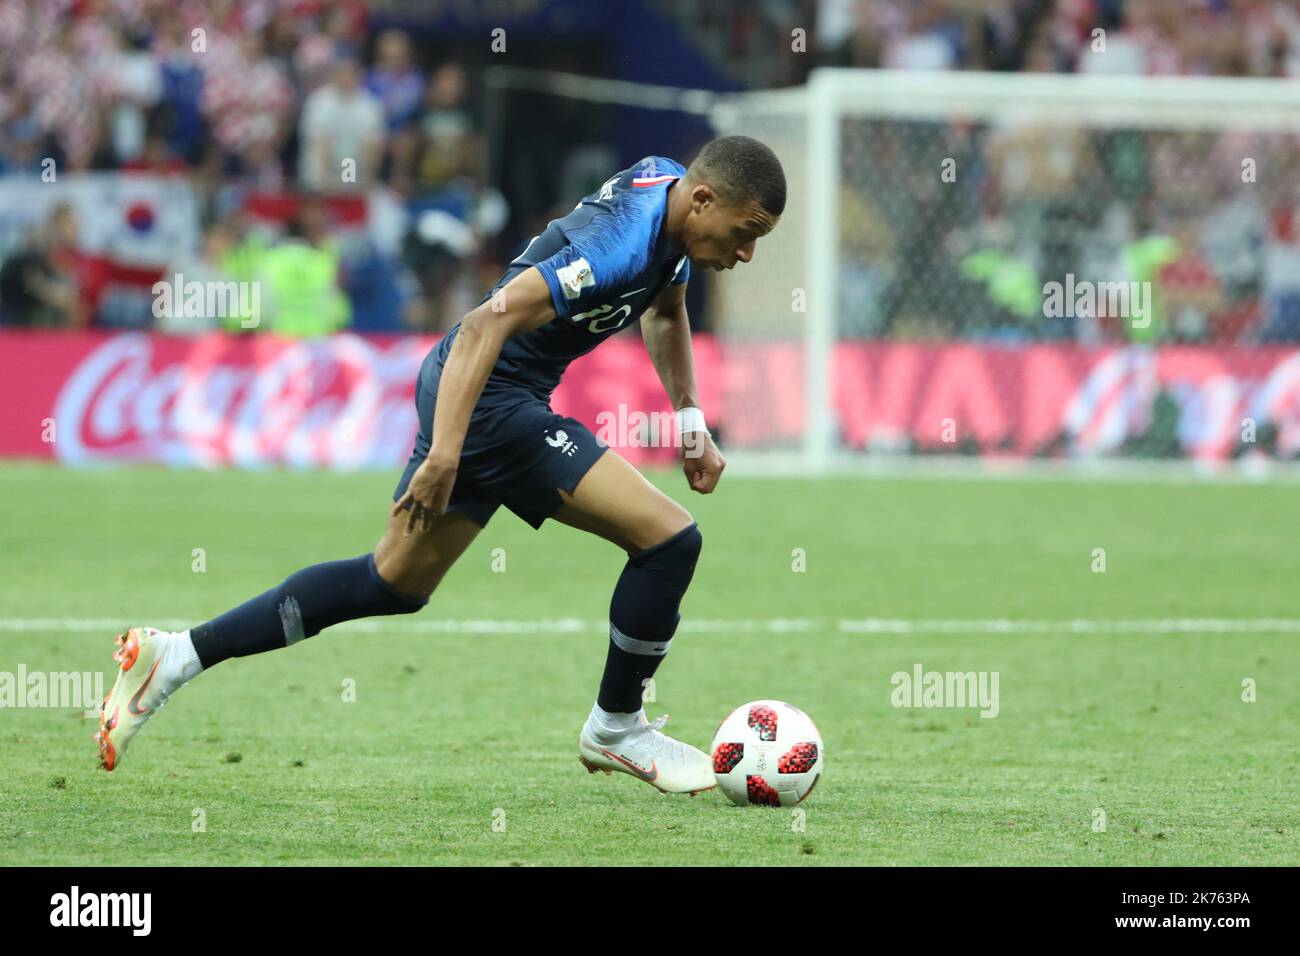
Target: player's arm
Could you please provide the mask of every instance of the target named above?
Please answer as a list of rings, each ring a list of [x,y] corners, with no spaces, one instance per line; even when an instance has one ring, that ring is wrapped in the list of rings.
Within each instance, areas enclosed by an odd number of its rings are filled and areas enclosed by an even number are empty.
[[[685,302],[686,282],[666,287],[641,318],[642,336],[659,377],[675,410],[699,408],[689,324]],[[725,466],[725,461],[707,431],[689,431],[682,434],[683,468],[691,488],[701,493],[709,493],[715,488]]]
[[[407,527],[408,535],[418,523],[428,527],[433,516],[445,512],[456,477],[461,451],[472,413],[507,338],[540,327],[556,317],[550,290],[537,268],[530,268],[510,281],[501,291],[466,315],[447,358],[439,382],[429,454],[413,476],[405,495],[392,507],[393,516],[409,504],[411,512]]]

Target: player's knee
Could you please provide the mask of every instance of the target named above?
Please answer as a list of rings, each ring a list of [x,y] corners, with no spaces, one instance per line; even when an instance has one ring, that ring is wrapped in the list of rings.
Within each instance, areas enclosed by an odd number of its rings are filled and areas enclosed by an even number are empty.
[[[405,574],[400,567],[391,563],[382,567],[374,554],[372,562],[372,594],[376,603],[384,607],[383,614],[403,614],[416,613],[425,606],[438,582],[430,579],[429,575],[424,576]]]
[[[665,543],[696,525],[690,512],[676,501],[664,498],[653,511],[653,516],[638,530],[634,539],[642,542],[641,549],[647,551]],[[688,542],[693,539],[695,535],[685,535]]]
[[[427,601],[397,588],[384,579],[372,553],[357,557],[304,568],[291,575],[270,593],[270,604],[278,614],[286,639],[292,640],[314,636],[327,628],[344,621],[367,617],[414,613],[422,609]]]
[[[412,600],[427,603],[445,575],[446,568],[436,563],[419,560],[410,553],[391,557],[387,560],[382,562],[377,561],[378,573],[383,584],[397,594]]]
[[[689,563],[693,568],[701,554],[703,541],[702,534],[697,523],[692,519],[690,525],[681,532],[683,542],[682,549],[682,554],[689,559]]]
[[[693,520],[689,525],[658,544],[629,556],[629,561],[638,566],[662,575],[675,583],[683,590],[689,585],[702,550],[702,535],[697,524]]]

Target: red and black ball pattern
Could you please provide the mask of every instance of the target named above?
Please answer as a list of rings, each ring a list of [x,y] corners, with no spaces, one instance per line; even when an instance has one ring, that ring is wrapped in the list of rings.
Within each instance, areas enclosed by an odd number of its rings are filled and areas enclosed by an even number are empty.
[[[809,742],[797,743],[778,759],[778,772],[784,774],[794,774],[807,772],[814,766],[818,758],[818,748],[816,743]]]
[[[713,769],[716,774],[723,774],[728,773],[743,759],[744,749],[743,743],[723,743],[716,747],[713,754]]]
[[[748,726],[756,731],[760,739],[764,741],[775,741],[777,733],[777,715],[774,709],[765,705],[758,705],[750,708],[748,719]]]
[[[749,803],[753,805],[780,806],[780,797],[778,791],[765,781],[761,776],[747,776],[747,790]]]

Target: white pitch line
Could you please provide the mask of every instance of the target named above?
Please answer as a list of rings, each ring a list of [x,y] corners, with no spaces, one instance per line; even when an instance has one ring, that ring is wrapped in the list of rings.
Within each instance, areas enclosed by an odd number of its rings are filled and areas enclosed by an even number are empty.
[[[683,619],[680,629],[685,632],[718,633],[799,633],[831,631],[848,634],[922,634],[1003,635],[1034,634],[1117,635],[1206,634],[1231,633],[1272,634],[1300,633],[1300,619],[1266,618],[1223,619],[1213,618],[1107,620],[1103,619],[1035,620],[997,619],[872,619],[763,618],[759,619]],[[548,619],[433,619],[385,617],[348,622],[331,629],[362,633],[539,634],[600,633],[608,629],[607,621],[570,618]],[[117,632],[132,623],[124,618],[0,618],[0,632]],[[149,625],[178,631],[204,619],[200,615],[189,618],[144,619]]]
[[[978,620],[891,620],[881,619],[839,620],[836,629],[845,633],[933,634],[937,633],[985,635],[1047,633],[1072,634],[1182,634],[1246,632],[1253,633],[1300,633],[1300,620],[1268,618],[1234,619],[1141,619],[1119,620],[1089,619],[1057,620],[1020,620],[1000,619]]]

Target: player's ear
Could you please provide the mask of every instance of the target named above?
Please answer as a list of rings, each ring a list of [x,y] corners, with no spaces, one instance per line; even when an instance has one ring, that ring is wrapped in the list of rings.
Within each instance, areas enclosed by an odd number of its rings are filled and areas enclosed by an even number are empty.
[[[716,202],[716,195],[712,189],[706,184],[700,183],[695,185],[691,193],[692,207],[692,211],[698,214],[708,207],[712,203]]]

